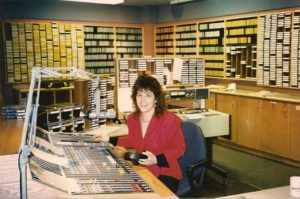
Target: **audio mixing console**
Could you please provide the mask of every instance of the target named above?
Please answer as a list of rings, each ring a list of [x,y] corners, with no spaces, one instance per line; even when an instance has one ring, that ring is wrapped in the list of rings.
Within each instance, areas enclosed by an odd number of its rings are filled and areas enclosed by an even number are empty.
[[[64,191],[74,195],[101,194],[154,194],[154,191],[125,160],[118,155],[111,146],[104,142],[95,142],[90,135],[63,133],[52,133],[38,128],[36,134],[38,138],[50,143],[46,146],[41,146],[41,144],[37,144],[30,159],[30,166],[32,177],[36,180],[48,185]],[[53,151],[63,151],[58,155]],[[56,148],[58,150],[52,150]]]

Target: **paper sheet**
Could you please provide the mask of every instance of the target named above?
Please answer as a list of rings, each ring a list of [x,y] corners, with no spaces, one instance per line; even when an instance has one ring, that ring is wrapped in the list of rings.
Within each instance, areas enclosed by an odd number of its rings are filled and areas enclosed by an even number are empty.
[[[173,71],[173,80],[177,80],[177,81],[181,82],[182,69],[183,61],[182,59],[178,58],[174,58]]]
[[[92,131],[86,131],[85,134],[92,135],[97,135],[106,134],[111,136],[122,135],[127,135],[128,133],[127,126],[125,125],[109,126],[105,125],[101,125],[99,128],[91,130]]]
[[[164,74],[166,77],[166,84],[168,85],[173,83],[172,76],[171,78],[171,73],[168,68],[169,67],[164,67]]]
[[[118,112],[132,112],[133,110],[132,106],[133,108],[131,97],[131,88],[118,88]]]

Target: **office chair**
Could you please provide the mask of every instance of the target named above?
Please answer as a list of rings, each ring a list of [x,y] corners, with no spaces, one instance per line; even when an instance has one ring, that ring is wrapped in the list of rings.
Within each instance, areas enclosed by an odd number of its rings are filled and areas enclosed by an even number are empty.
[[[186,151],[184,155],[179,159],[179,163],[183,174],[183,179],[180,181],[178,190],[176,195],[181,196],[191,191],[193,191],[197,188],[201,186],[208,163],[209,163],[206,157],[206,152],[205,139],[199,126],[194,123],[190,121],[183,121],[182,126],[185,139],[186,147]]]

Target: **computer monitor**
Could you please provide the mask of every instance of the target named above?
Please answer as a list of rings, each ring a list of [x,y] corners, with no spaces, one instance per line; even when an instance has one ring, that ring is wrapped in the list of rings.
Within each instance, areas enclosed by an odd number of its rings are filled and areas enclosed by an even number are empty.
[[[205,100],[209,98],[209,89],[207,88],[196,88],[194,91],[194,97],[193,108],[195,109],[206,110],[205,105]]]
[[[209,97],[209,89],[207,88],[197,88],[196,90],[195,88],[195,93],[194,98],[195,100],[200,99],[208,99]]]

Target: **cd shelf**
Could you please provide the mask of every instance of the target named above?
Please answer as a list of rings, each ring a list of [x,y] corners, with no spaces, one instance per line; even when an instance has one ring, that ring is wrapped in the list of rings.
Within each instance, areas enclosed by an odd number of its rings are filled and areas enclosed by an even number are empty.
[[[5,55],[7,82],[10,83],[28,83],[31,78],[31,70],[33,66],[48,67],[72,67],[84,69],[84,61],[83,26],[76,24],[66,24],[54,22],[5,22],[3,26],[4,34]]]
[[[114,50],[115,52],[114,45],[114,27],[96,26],[84,26],[84,31],[85,37],[84,41],[85,51],[85,55],[86,71],[97,74],[114,74]]]
[[[160,57],[161,56],[172,56],[174,53],[174,31],[174,26],[166,26],[164,27],[158,27],[154,30],[156,30],[155,36],[156,52],[156,56]]]
[[[195,23],[191,24],[187,24],[177,25],[175,28],[175,41],[176,39],[175,46],[176,46],[175,51],[175,53],[178,57],[178,55],[182,57],[195,57],[197,54],[196,48],[197,38],[197,24]]]
[[[142,28],[124,27],[116,27],[116,53],[117,58],[125,58],[138,57],[142,57],[143,55],[143,30]]]
[[[226,36],[225,40],[226,50],[226,69],[225,76],[229,78],[235,78],[240,79],[238,78],[249,79],[256,79],[256,64],[257,66],[256,59],[257,30],[258,18],[256,17],[250,17],[248,18],[244,18],[232,19],[226,20],[225,24],[226,28]]]
[[[290,72],[291,42],[291,38],[292,12],[282,12],[280,13],[271,14],[260,16],[259,22],[260,30],[258,40],[258,69],[259,73],[257,84],[260,85],[288,87],[290,87]],[[293,38],[293,42],[292,46],[297,45],[295,38]],[[297,71],[297,65],[295,65],[292,70],[294,75],[294,67]],[[293,86],[295,82],[294,76],[293,79]],[[292,57],[295,58],[294,51]],[[297,26],[293,28],[296,30]]]
[[[200,38],[199,51],[199,55],[205,59],[205,76],[210,77],[224,77],[224,30],[225,22],[223,21],[214,21],[212,22],[208,22],[200,23],[198,24],[198,28],[200,33],[199,40]]]
[[[197,84],[201,86],[205,86],[204,77],[204,58],[130,58],[126,59],[117,59],[118,81],[119,81],[117,86],[120,88],[131,88],[133,85],[137,77],[142,74],[154,75],[157,78],[161,85],[173,84],[173,81],[167,83],[165,70],[169,69],[168,70],[174,74],[180,74],[180,79],[176,80],[181,84]],[[181,71],[175,71],[179,69]]]
[[[300,11],[298,10],[294,12],[293,21],[292,39],[291,56],[291,86],[294,87],[300,87],[300,57],[298,56],[300,52],[300,41],[299,37],[300,29]]]
[[[143,56],[143,27],[117,27],[108,25],[70,24],[63,22],[39,21],[23,21],[12,20],[3,22],[6,74],[6,79],[7,83],[29,83],[31,76],[31,69],[33,66],[48,67],[70,67],[79,68],[97,74],[114,75],[115,72],[114,59],[122,57],[139,57]]]
[[[249,13],[242,15],[229,16],[169,23],[161,23],[154,27],[154,56],[165,58],[175,57],[188,58],[205,58],[205,77],[228,78],[256,81],[258,85],[277,87],[287,87],[300,88],[300,63],[299,56],[300,10],[293,8],[265,12]],[[115,58],[129,58],[142,57],[144,53],[144,25],[139,25],[88,23],[84,24],[73,22],[38,20],[2,20],[4,56],[6,83],[28,83],[31,77],[31,70],[32,66],[53,67],[72,67],[84,69],[93,73],[115,75]],[[151,56],[151,47],[147,52]]]

